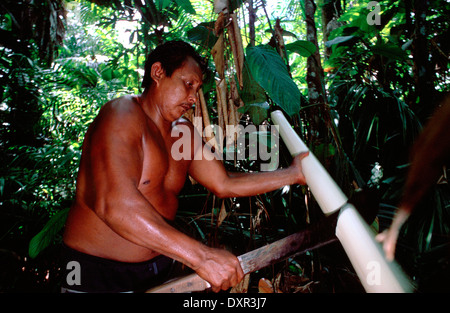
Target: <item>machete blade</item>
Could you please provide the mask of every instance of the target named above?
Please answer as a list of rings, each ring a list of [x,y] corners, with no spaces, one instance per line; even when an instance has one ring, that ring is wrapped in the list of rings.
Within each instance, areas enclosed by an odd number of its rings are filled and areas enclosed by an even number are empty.
[[[300,254],[326,245],[337,240],[335,233],[336,225],[339,212],[335,212],[329,216],[322,219],[303,230],[267,245],[238,256],[242,268],[245,274],[250,273],[270,265],[274,264],[294,255]]]

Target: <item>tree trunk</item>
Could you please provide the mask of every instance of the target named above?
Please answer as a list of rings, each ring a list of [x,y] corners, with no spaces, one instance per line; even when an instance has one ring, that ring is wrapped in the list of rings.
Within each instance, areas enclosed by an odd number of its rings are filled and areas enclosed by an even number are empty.
[[[341,5],[341,0],[322,0],[322,20],[323,40],[324,44],[327,41],[330,34],[333,30],[339,27],[339,22],[338,24],[337,19],[340,15],[342,10]],[[331,53],[331,47],[325,46],[325,57],[327,60]]]
[[[316,52],[307,59],[307,80],[309,101],[310,109],[308,110],[309,120],[312,128],[310,141],[317,142],[321,138],[322,140],[327,133],[325,125],[321,120],[322,113],[325,106],[325,96],[322,81],[323,75],[317,39],[317,31],[314,16],[315,16],[316,6],[313,0],[305,0],[305,10],[307,29],[307,40],[313,43],[316,47]]]
[[[256,16],[255,9],[253,5],[253,0],[249,0],[249,4],[248,8],[249,14],[249,33],[250,41],[249,45],[252,47],[256,46],[255,45],[255,36],[256,38],[255,30],[255,26]]]

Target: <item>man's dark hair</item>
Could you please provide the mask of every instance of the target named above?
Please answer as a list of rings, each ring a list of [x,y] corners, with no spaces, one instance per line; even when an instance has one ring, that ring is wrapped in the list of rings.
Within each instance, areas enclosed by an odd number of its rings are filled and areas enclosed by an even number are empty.
[[[144,74],[142,85],[144,89],[149,87],[153,81],[151,77],[151,67],[156,62],[160,62],[167,76],[170,77],[176,69],[180,68],[188,56],[192,57],[200,66],[202,73],[205,73],[207,69],[207,65],[205,61],[195,50],[191,45],[183,41],[177,40],[169,41],[155,48],[149,55],[145,63]]]

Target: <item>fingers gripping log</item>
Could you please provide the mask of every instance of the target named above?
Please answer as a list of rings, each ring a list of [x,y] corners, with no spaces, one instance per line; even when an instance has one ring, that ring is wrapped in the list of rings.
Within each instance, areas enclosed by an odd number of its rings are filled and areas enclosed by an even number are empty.
[[[412,284],[396,262],[388,262],[385,257],[380,244],[375,241],[374,235],[353,205],[346,203],[348,199],[314,155],[310,152],[302,161],[302,168],[307,184],[323,212],[327,215],[340,209],[336,230],[336,234],[351,262],[363,286],[367,292],[413,292]],[[310,151],[305,144],[291,126],[281,111],[274,111],[271,115],[274,124],[278,126],[280,134],[290,153],[294,156],[300,153]]]

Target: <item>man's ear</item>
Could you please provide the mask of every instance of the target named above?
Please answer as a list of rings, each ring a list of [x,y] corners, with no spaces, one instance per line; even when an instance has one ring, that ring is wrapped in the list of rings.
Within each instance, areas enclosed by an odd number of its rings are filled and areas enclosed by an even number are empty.
[[[160,62],[156,62],[152,64],[150,75],[151,73],[151,78],[156,82],[154,83],[159,84],[160,79],[164,76],[165,72],[165,71],[163,68],[161,63]]]

